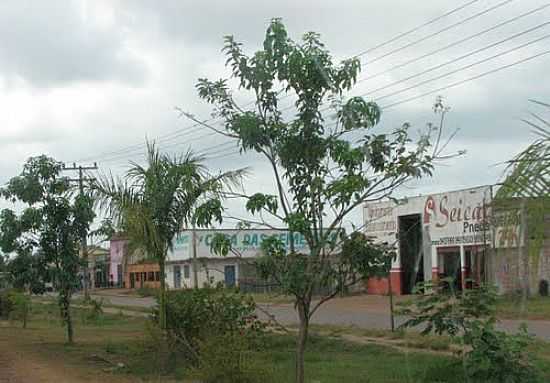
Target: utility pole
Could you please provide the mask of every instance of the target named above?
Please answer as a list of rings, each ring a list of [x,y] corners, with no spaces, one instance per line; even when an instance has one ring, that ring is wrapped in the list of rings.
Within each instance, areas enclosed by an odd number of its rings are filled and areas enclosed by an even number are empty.
[[[94,163],[93,166],[78,166],[73,162],[72,167],[68,167],[63,164],[63,171],[78,171],[78,179],[69,179],[69,181],[74,182],[78,182],[79,188],[79,193],[81,197],[84,193],[84,181],[90,181],[94,178],[84,178],[84,170],[98,170],[97,163]],[[88,260],[87,237],[87,233],[84,229],[80,234],[81,240],[82,257],[83,257],[85,264],[83,280],[84,290],[84,296],[85,300],[89,300],[90,296],[88,286],[88,279],[89,269]],[[90,286],[92,290],[95,285],[95,258],[92,257],[92,272],[90,273],[91,281]]]
[[[193,281],[194,287],[196,290],[199,286],[198,285],[197,254],[196,230],[196,227],[194,222],[193,221],[192,230],[192,254],[193,258],[192,262],[193,270]]]

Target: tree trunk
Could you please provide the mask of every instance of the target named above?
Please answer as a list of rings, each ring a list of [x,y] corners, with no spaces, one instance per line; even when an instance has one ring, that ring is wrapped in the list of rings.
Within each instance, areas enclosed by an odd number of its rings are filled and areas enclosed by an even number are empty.
[[[165,258],[160,256],[159,260],[159,264],[160,270],[159,269],[160,281],[159,304],[159,324],[161,329],[166,329],[166,294],[165,271]]]
[[[299,326],[299,331],[297,340],[296,357],[296,383],[304,383],[304,358],[307,339],[308,335],[309,325],[309,308],[301,302],[298,305],[298,311],[300,323]]]
[[[73,341],[73,328],[72,319],[70,311],[70,301],[71,297],[68,292],[64,291],[65,292],[61,292],[60,298],[61,302],[60,302],[62,317],[67,328],[67,342],[72,345]]]

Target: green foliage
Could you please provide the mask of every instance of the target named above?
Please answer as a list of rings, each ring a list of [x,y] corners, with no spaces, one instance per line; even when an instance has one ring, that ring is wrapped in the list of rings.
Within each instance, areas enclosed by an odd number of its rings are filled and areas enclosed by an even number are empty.
[[[30,296],[22,292],[19,292],[14,290],[9,293],[7,297],[11,304],[11,308],[9,312],[9,318],[12,319],[21,320],[23,328],[26,328],[29,317],[31,310],[31,301]]]
[[[520,329],[519,333],[511,335],[495,330],[493,325],[489,323],[475,323],[465,335],[465,343],[471,346],[471,351],[467,352],[465,360],[468,374],[474,382],[515,383],[538,382],[538,374],[533,363],[534,357],[528,350],[533,341],[532,337],[528,334],[525,325]]]
[[[136,292],[140,297],[158,297],[158,289],[153,288],[149,287],[141,287],[137,289]]]
[[[168,291],[167,296],[167,329],[169,336],[185,348],[190,362],[196,364],[201,360],[199,343],[209,336],[224,336],[228,334],[236,334],[251,340],[256,338],[261,333],[263,326],[257,319],[255,313],[255,305],[251,297],[239,294],[222,289],[203,288],[190,290]]]
[[[85,308],[82,313],[82,318],[84,323],[96,322],[100,321],[103,317],[104,312],[103,309],[104,302],[102,298],[97,300],[93,299],[88,299],[90,300],[85,301]]]
[[[465,347],[462,351],[467,375],[473,382],[506,382],[510,383],[531,382],[538,382],[538,372],[532,363],[533,359],[528,350],[533,340],[527,333],[525,327],[521,328],[518,334],[509,334],[495,329],[496,320],[494,315],[495,311],[496,295],[493,288],[483,286],[457,293],[453,288],[453,280],[443,280],[432,293],[421,297],[406,304],[400,314],[410,317],[400,328],[423,326],[422,334],[428,334],[434,332],[439,335],[447,334],[456,339]],[[433,284],[424,284],[420,289],[425,292],[434,289]]]
[[[34,294],[41,294],[45,292],[45,284],[49,279],[48,268],[44,261],[44,256],[39,252],[31,255],[26,251],[20,251],[18,255],[8,262],[6,269],[10,276],[12,286],[17,289],[27,289]]]
[[[13,291],[9,289],[4,289],[6,290],[0,290],[0,318],[5,319],[9,319],[10,315],[13,310],[14,309],[12,300],[10,299],[10,295]]]
[[[160,153],[154,144],[148,143],[148,152],[147,163],[145,167],[134,163],[122,180],[111,177],[103,177],[92,186],[93,193],[97,198],[99,206],[107,213],[114,225],[126,233],[130,240],[130,251],[138,250],[160,263],[160,288],[161,308],[160,313],[161,327],[165,327],[165,306],[163,302],[165,293],[165,272],[164,265],[168,251],[172,248],[175,236],[186,226],[195,223],[199,226],[208,225],[215,221],[221,222],[222,209],[220,192],[226,187],[237,181],[242,172],[230,172],[215,176],[210,176],[201,163],[202,159],[189,152],[181,156],[173,157]]]
[[[250,339],[235,332],[227,332],[229,333],[207,335],[205,339],[199,341],[198,350],[200,357],[200,362],[197,369],[201,380],[207,383],[269,383],[272,379],[272,372],[255,362],[251,356],[258,350],[251,348]]]
[[[21,256],[37,253],[42,257],[38,267],[32,267],[36,259],[21,259],[22,269],[16,261],[16,272],[15,279],[20,279],[22,284],[33,285],[30,280],[35,272],[44,280],[51,279],[58,294],[58,302],[67,331],[68,341],[73,342],[73,332],[70,308],[71,295],[79,285],[78,273],[81,268],[81,260],[79,254],[80,233],[87,231],[95,215],[90,197],[85,195],[72,196],[68,179],[61,176],[62,164],[47,156],[30,157],[24,166],[21,174],[11,179],[6,187],[0,190],[0,195],[11,202],[18,202],[26,205],[19,216],[6,208],[0,215],[0,249],[5,252],[14,252]],[[26,265],[31,265],[31,270],[25,271]]]
[[[273,19],[267,29],[262,49],[249,56],[232,36],[226,36],[223,51],[227,57],[226,64],[242,89],[250,91],[255,96],[255,110],[244,111],[233,99],[227,80],[210,81],[200,78],[197,84],[199,96],[214,106],[216,115],[225,121],[225,134],[237,139],[242,152],[253,151],[263,155],[271,166],[278,196],[270,196],[259,193],[245,196],[247,210],[268,227],[264,214],[278,221],[292,233],[297,232],[305,237],[309,250],[304,254],[296,253],[291,243],[288,249],[270,241],[264,248],[265,256],[258,265],[261,271],[283,287],[283,291],[294,295],[302,327],[299,354],[303,354],[309,319],[320,305],[359,281],[358,274],[367,274],[388,264],[379,257],[384,250],[371,243],[361,248],[362,255],[374,258],[360,261],[358,256],[338,257],[339,248],[332,238],[339,233],[351,211],[367,201],[390,196],[395,189],[411,179],[431,175],[437,151],[429,152],[431,129],[413,141],[407,123],[388,134],[376,133],[372,128],[380,122],[381,110],[377,104],[359,97],[344,99],[342,94],[351,90],[361,69],[359,58],[352,58],[336,64],[317,33],[307,32],[299,42],[290,39],[281,19]],[[280,110],[278,96],[283,93],[294,96],[295,118],[287,121]],[[330,292],[321,298],[318,304],[312,305],[312,295],[318,286]],[[219,246],[223,254],[229,253],[227,243]],[[343,235],[339,242],[359,240]],[[299,370],[296,381],[303,382],[303,373]],[[299,355],[298,367],[303,366],[303,355]],[[332,124],[328,122],[329,115],[334,117]],[[331,106],[322,107],[329,101]]]
[[[455,290],[452,278],[444,278],[437,285],[431,282],[421,283],[416,288],[414,293],[427,293],[418,299],[400,304],[402,308],[399,313],[410,318],[400,327],[415,327],[422,324],[426,326],[421,332],[427,334],[434,332],[439,335],[447,333],[452,336],[457,336],[466,331],[481,320],[488,323],[494,323],[494,318],[496,299],[496,294],[494,288],[483,285],[477,288],[466,290],[462,292]]]

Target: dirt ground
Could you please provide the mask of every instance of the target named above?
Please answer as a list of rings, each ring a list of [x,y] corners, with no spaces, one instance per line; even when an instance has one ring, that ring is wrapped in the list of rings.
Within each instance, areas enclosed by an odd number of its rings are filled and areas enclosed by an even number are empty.
[[[44,340],[36,340],[31,343],[18,339],[16,330],[7,322],[0,322],[0,383],[103,383],[107,382],[120,383],[131,382],[127,378],[104,373],[96,368],[81,366],[76,367],[72,364],[68,367],[63,355],[53,353],[45,356],[32,351],[39,349]]]

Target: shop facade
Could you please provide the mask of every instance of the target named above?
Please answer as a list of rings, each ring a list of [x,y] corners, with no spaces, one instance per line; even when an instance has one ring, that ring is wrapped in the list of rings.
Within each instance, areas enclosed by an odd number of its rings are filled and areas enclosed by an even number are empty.
[[[491,205],[493,193],[492,185],[474,188],[402,199],[398,201],[387,201],[365,204],[364,209],[365,234],[380,242],[384,242],[395,247],[396,256],[393,261],[390,275],[391,281],[386,278],[368,280],[367,291],[377,294],[387,294],[391,282],[392,290],[395,294],[410,294],[419,282],[434,281],[449,277],[453,279],[457,289],[462,289],[487,279],[488,250],[494,247],[495,227],[491,223]],[[510,247],[516,244],[505,244]]]

